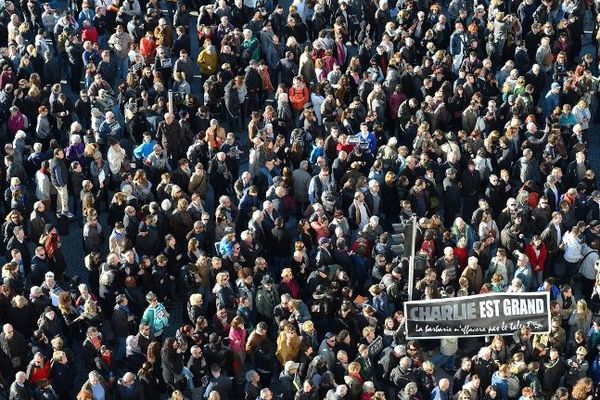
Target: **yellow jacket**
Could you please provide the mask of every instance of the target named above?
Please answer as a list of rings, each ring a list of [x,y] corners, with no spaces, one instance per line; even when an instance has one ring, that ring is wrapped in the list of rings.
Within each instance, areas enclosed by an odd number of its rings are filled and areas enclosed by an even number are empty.
[[[206,49],[199,53],[197,60],[198,66],[199,64],[200,72],[204,75],[212,75],[216,73],[218,62],[218,57],[216,52],[209,53]]]
[[[295,360],[299,353],[300,339],[297,334],[290,337],[288,342],[286,332],[280,332],[277,339],[277,343],[276,358],[280,362],[282,366],[289,360]]]

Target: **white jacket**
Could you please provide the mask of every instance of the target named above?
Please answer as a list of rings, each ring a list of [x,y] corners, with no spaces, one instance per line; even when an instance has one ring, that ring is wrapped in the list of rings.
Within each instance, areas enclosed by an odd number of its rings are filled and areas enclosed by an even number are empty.
[[[563,237],[562,242],[564,246],[564,260],[570,263],[575,263],[579,261],[582,257],[582,246],[578,238],[576,238],[569,230]]]

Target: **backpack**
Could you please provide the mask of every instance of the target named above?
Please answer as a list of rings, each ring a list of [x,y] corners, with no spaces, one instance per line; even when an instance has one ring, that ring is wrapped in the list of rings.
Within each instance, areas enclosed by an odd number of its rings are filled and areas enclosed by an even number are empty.
[[[322,193],[321,197],[321,201],[324,209],[328,215],[332,215],[338,207],[339,209],[341,205],[341,197],[339,193],[332,190],[327,190]],[[317,181],[321,181],[318,178]]]
[[[510,376],[507,380],[508,384],[508,394],[509,398],[517,398],[520,392],[520,384],[518,379],[514,376]]]

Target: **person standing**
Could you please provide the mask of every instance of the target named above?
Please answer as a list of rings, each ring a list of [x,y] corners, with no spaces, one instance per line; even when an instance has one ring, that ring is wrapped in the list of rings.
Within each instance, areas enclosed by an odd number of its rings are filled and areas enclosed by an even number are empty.
[[[123,25],[120,24],[116,26],[116,32],[112,35],[108,41],[109,46],[113,51],[117,59],[119,66],[119,78],[125,78],[129,67],[128,59],[129,61],[128,54],[130,45],[132,42],[131,36],[125,31]]]
[[[68,169],[64,159],[64,151],[60,148],[58,148],[53,151],[54,156],[50,163],[51,182],[58,194],[57,199],[57,214],[58,216],[62,215],[72,219],[73,215],[69,210],[68,199],[68,188],[67,184],[68,180]]]
[[[9,400],[31,400],[33,397],[33,392],[31,388],[27,382],[27,377],[25,373],[21,371],[16,373],[15,380],[10,386],[9,395]]]
[[[117,345],[115,352],[115,360],[118,362],[124,361],[125,357],[126,343],[126,339],[130,334],[130,327],[134,317],[131,313],[128,306],[128,298],[123,294],[116,295],[116,304],[111,319],[113,329]]]
[[[148,292],[146,299],[149,304],[142,317],[141,323],[145,325],[149,325],[156,340],[162,343],[163,330],[169,326],[169,319],[170,315],[162,303],[159,303],[157,296],[152,292]]]

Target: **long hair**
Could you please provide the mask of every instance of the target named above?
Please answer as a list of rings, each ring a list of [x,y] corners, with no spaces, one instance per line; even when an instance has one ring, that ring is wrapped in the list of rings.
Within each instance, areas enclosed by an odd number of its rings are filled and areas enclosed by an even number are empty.
[[[54,257],[54,253],[58,250],[59,238],[57,234],[55,233],[51,233],[47,236],[46,241],[44,248],[45,250],[48,258],[51,259]]]

